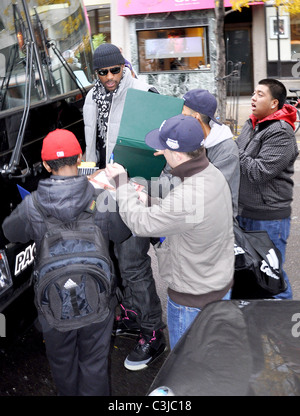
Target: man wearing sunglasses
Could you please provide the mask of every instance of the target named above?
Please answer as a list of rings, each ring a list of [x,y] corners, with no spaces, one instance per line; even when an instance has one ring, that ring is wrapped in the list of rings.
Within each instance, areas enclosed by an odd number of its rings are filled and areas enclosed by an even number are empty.
[[[165,325],[162,320],[162,311],[160,299],[157,294],[151,267],[151,260],[148,254],[151,240],[147,237],[138,237],[132,236],[121,244],[116,243],[114,247],[116,255],[124,289],[124,297],[121,304],[122,314],[116,329],[116,334],[120,335],[125,333],[140,336],[134,349],[127,357],[124,364],[126,368],[135,371],[145,368],[159,355],[165,350],[166,344],[162,329]],[[85,128],[86,151],[85,160],[95,162],[100,169],[104,168],[109,161],[116,143],[127,90],[131,88],[158,93],[156,89],[136,78],[132,77],[130,69],[125,66],[125,60],[118,47],[111,44],[106,43],[101,45],[94,51],[93,62],[97,77],[97,81],[86,97],[83,112]]]

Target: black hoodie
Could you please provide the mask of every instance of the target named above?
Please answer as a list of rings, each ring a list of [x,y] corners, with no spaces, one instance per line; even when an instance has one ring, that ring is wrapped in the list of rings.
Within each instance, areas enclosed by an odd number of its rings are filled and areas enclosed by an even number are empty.
[[[39,182],[36,192],[37,199],[47,213],[62,221],[69,222],[75,219],[80,213],[86,209],[95,195],[96,190],[88,181],[86,176],[79,176],[65,177],[53,175],[49,178]],[[6,238],[11,242],[18,242],[23,243],[33,240],[36,244],[38,249],[46,228],[44,222],[34,206],[31,195],[28,195],[4,221],[2,227]],[[113,199],[107,191],[97,190],[99,194],[97,200],[97,211],[95,215],[95,223],[100,227],[108,245],[109,240],[116,242],[121,242],[130,236],[131,232],[122,221],[117,210],[117,206]]]

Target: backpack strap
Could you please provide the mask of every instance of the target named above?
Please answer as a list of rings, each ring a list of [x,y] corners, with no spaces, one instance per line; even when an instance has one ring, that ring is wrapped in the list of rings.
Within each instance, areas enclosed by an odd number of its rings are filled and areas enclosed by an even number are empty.
[[[49,225],[49,223],[47,219],[48,215],[47,214],[44,210],[40,203],[38,201],[36,196],[36,192],[31,193],[33,204],[36,209],[39,213],[43,219],[47,228],[48,232],[49,230],[48,223]]]

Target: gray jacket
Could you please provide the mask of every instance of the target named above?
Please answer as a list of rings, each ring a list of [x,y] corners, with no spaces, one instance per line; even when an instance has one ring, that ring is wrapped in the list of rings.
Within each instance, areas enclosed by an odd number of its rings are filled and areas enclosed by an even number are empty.
[[[119,85],[118,91],[113,95],[112,104],[109,116],[107,136],[106,157],[106,164],[108,162],[117,140],[123,109],[128,88],[132,88],[140,90],[147,91],[152,87],[138,79],[133,78],[129,69],[125,67],[125,73]],[[86,97],[83,109],[83,114],[85,129],[86,153],[85,160],[91,162],[97,162],[96,148],[97,130],[97,104],[92,98],[93,90],[91,89]]]
[[[147,207],[138,202],[138,195],[133,186],[119,183],[117,191],[117,198],[120,210],[120,214],[124,221],[135,234],[141,236],[166,237],[162,245],[156,248],[160,275],[167,280],[169,289],[172,291],[173,301],[175,292],[186,299],[177,303],[202,307],[209,294],[216,294],[209,299],[217,300],[222,298],[229,289],[233,278],[234,264],[234,245],[231,196],[227,182],[221,172],[211,164],[203,153],[203,156],[184,163],[172,171],[174,175],[181,178],[182,182],[173,189],[164,199],[160,199],[157,204]]]
[[[231,131],[228,126],[224,125],[225,124],[219,125],[217,123],[211,122],[211,130],[204,142],[207,156],[210,162],[221,171],[228,183],[231,191],[234,218],[238,213],[238,200],[240,180],[240,166],[238,148],[233,138]]]
[[[237,141],[240,157],[241,175],[239,201],[239,215],[249,218],[260,220],[273,220],[286,218],[290,216],[291,212],[291,205],[293,197],[293,183],[292,176],[294,172],[294,163],[298,155],[298,150],[293,127],[287,121],[277,120],[272,119],[262,122],[253,127],[251,119],[246,122]]]

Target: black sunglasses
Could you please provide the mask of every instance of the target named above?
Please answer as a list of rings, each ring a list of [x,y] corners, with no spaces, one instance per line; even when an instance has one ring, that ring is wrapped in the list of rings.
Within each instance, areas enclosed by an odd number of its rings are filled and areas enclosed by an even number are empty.
[[[109,72],[114,75],[120,73],[121,69],[121,68],[119,65],[118,67],[114,67],[109,69],[100,69],[96,72],[101,76],[106,76],[108,73]]]

